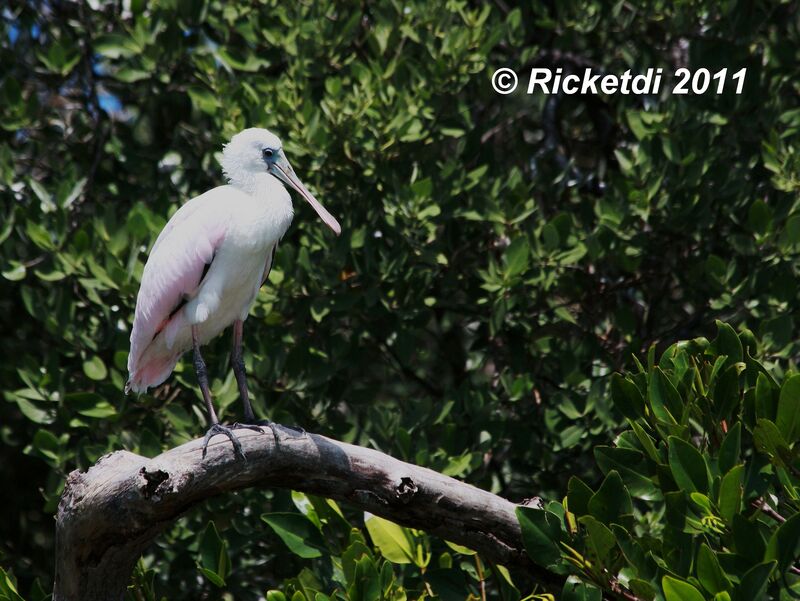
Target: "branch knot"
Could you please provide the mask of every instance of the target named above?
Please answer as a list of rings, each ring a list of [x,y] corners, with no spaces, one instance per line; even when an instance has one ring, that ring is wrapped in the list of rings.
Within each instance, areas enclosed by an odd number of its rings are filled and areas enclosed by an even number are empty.
[[[418,487],[411,477],[406,476],[401,478],[400,482],[396,487],[396,492],[398,500],[407,505],[418,491]]]
[[[138,473],[145,481],[140,488],[143,496],[147,499],[153,499],[157,501],[164,492],[167,492],[163,483],[169,480],[169,474],[163,470],[157,469],[153,471],[149,471],[143,466]]]

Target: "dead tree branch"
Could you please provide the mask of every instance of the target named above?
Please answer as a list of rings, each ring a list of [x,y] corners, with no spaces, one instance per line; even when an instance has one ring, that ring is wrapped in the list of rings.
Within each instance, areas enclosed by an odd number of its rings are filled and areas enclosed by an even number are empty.
[[[525,555],[513,502],[431,470],[400,461],[377,451],[344,443],[313,434],[299,435],[291,430],[278,427],[278,441],[265,427],[265,434],[244,430],[237,431],[248,461],[237,460],[227,439],[218,436],[210,445],[206,460],[201,459],[201,440],[194,440],[150,459],[122,450],[103,457],[85,473],[74,471],[68,477],[56,519],[56,571],[53,601],[122,601],[136,561],[154,538],[194,505],[214,496],[251,487],[270,487],[291,489],[327,497],[474,549],[490,562],[525,567],[545,588],[560,588],[561,578],[537,567]]]

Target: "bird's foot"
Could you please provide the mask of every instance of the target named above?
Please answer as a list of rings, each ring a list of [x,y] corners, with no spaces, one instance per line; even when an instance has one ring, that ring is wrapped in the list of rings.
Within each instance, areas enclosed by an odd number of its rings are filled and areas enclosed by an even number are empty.
[[[297,426],[283,426],[284,428],[298,433],[298,436],[293,436],[290,438],[302,438],[307,436],[307,433],[305,429],[301,427]]]
[[[246,429],[256,431],[260,433],[264,433],[262,426],[267,424],[262,424],[258,421],[256,424],[252,424],[236,422],[230,426],[230,430],[239,429]]]
[[[223,435],[228,437],[233,446],[235,455],[246,461],[246,457],[241,444],[233,433],[233,430],[240,429],[248,429],[264,433],[262,429],[258,425],[254,425],[235,423],[230,426],[226,426],[218,423],[211,425],[204,438],[202,450],[202,457],[206,458],[208,444],[213,437],[217,435]]]
[[[264,420],[258,420],[253,422],[259,426],[270,428],[277,443],[280,435],[279,434],[278,429],[294,431],[299,433],[299,436],[290,436],[290,438],[301,438],[307,435],[306,431],[303,428],[295,426],[286,426],[266,419]]]
[[[256,425],[252,426],[243,426],[250,428],[257,428],[263,432],[263,427],[266,427],[270,429],[273,435],[273,438],[276,446],[279,445],[279,433],[276,424],[270,420],[255,420],[254,418],[253,423]]]

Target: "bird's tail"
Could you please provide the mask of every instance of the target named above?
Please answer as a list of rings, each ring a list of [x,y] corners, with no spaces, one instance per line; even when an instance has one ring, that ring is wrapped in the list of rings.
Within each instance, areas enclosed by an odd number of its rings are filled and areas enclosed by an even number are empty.
[[[125,393],[127,394],[132,391],[136,393],[141,393],[146,392],[148,388],[156,386],[163,382],[169,377],[183,352],[175,353],[170,353],[165,355],[151,354],[146,351],[136,365],[131,371],[127,382],[125,386]]]

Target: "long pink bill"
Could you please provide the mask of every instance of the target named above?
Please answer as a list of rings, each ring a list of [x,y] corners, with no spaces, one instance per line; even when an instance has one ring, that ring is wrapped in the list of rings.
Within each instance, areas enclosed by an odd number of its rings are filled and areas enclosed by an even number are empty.
[[[289,164],[286,168],[276,164],[275,166],[285,178],[285,182],[303,196],[314,209],[326,225],[330,227],[336,235],[340,235],[341,231],[341,226],[335,217],[317,200],[297,177]]]

